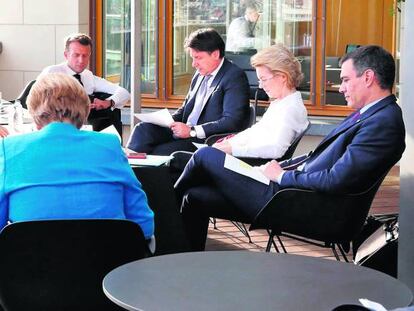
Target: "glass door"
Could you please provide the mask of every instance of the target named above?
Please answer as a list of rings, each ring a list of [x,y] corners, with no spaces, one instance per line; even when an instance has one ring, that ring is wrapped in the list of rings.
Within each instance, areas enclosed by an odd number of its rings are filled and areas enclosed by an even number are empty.
[[[131,0],[104,0],[104,31],[103,35],[105,48],[103,53],[104,75],[105,78],[121,85],[130,91],[131,79],[131,14]],[[141,51],[141,92],[155,95],[157,86],[157,26],[156,22],[157,18],[157,5],[155,0],[143,0],[141,3],[142,34]]]

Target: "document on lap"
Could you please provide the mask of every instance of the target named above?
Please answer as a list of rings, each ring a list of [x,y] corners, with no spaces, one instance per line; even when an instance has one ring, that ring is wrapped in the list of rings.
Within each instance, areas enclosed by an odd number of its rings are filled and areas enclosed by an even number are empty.
[[[170,126],[174,121],[170,113],[169,113],[167,108],[154,112],[150,113],[139,113],[135,114],[135,118],[136,117],[142,122],[151,123],[159,126],[166,127],[170,127]]]
[[[165,164],[170,161],[173,157],[171,156],[166,156],[150,155],[146,155],[146,158],[132,158],[128,157],[128,161],[130,165],[137,166],[160,166]]]
[[[112,134],[116,136],[117,136],[118,140],[119,138],[120,144],[122,140],[121,137],[116,129],[113,125],[111,125],[105,128],[98,132],[103,133]],[[81,127],[81,130],[86,131],[93,131],[93,129],[92,125],[91,125],[86,124]]]
[[[102,133],[112,134],[118,137],[118,138],[121,143],[122,139],[121,136],[119,134],[114,125],[111,125],[107,127],[100,131]]]
[[[226,154],[224,164],[224,168],[226,168],[239,174],[246,176],[264,184],[268,185],[270,184],[270,180],[258,169],[228,154]]]

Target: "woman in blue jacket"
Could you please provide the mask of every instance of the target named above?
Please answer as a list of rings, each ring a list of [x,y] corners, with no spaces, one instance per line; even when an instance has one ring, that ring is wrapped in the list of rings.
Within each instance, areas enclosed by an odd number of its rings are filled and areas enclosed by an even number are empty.
[[[0,230],[9,222],[45,219],[79,219],[96,218],[129,219],[139,224],[148,240],[154,233],[154,215],[148,205],[146,196],[128,163],[127,159],[122,150],[118,138],[114,135],[78,130],[86,122],[89,111],[89,99],[83,88],[73,77],[61,74],[49,74],[40,78],[33,86],[27,100],[29,111],[33,118],[38,131],[23,135],[7,137],[0,140]]]

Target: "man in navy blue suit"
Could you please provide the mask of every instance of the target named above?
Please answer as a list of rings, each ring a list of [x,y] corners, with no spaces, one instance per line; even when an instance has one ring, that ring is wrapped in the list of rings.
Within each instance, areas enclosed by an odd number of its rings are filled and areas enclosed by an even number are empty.
[[[384,174],[400,159],[405,148],[405,130],[401,111],[392,92],[395,75],[395,64],[392,55],[379,46],[363,46],[341,58],[341,81],[340,92],[344,94],[347,105],[357,110],[344,120],[337,128],[327,135],[311,154],[279,163],[273,160],[259,168],[270,181],[269,185],[251,179],[223,167],[226,154],[211,147],[201,149],[194,154],[175,186],[178,193],[183,196],[181,207],[189,240],[193,250],[204,250],[209,216],[228,218],[236,217],[251,221],[279,189],[296,188],[308,189],[335,194],[356,193],[366,190],[372,182]]]
[[[135,127],[127,144],[128,148],[137,152],[143,152],[162,155],[168,155],[177,150],[192,151],[196,149],[192,142],[203,142],[206,137],[215,134],[241,131],[248,126],[249,104],[249,85],[245,73],[239,68],[224,58],[225,46],[224,42],[218,33],[212,29],[201,29],[192,33],[186,40],[184,45],[193,61],[192,66],[197,70],[192,80],[189,92],[182,106],[172,115],[174,123],[168,128],[141,122]]]

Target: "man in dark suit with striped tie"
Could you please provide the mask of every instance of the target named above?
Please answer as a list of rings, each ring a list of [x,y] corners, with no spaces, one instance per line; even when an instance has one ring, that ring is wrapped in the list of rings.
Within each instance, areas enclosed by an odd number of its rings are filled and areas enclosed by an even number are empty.
[[[189,92],[182,106],[172,116],[174,122],[169,128],[147,123],[140,123],[134,128],[127,144],[128,148],[135,151],[161,155],[168,155],[177,150],[192,151],[196,149],[192,142],[203,142],[206,137],[215,134],[241,131],[248,126],[249,112],[249,85],[246,75],[241,69],[224,58],[225,46],[224,42],[218,33],[212,29],[201,29],[192,33],[186,40],[184,45],[193,61],[192,66],[197,70],[192,80]]]
[[[296,188],[307,189],[334,194],[358,193],[364,191],[371,182],[383,175],[400,159],[405,148],[405,130],[401,111],[392,92],[395,75],[395,64],[392,55],[379,46],[363,46],[344,56],[341,61],[341,85],[339,91],[344,94],[348,106],[356,110],[325,138],[310,155],[279,163],[273,160],[258,169],[271,181],[268,185],[224,168],[225,153],[210,147],[201,149],[192,157],[176,184],[176,189],[183,198],[181,206],[189,239],[193,250],[203,250],[205,243],[209,216],[217,212],[213,207],[218,206],[222,208],[219,212],[226,218],[238,213],[251,221],[279,189]]]

